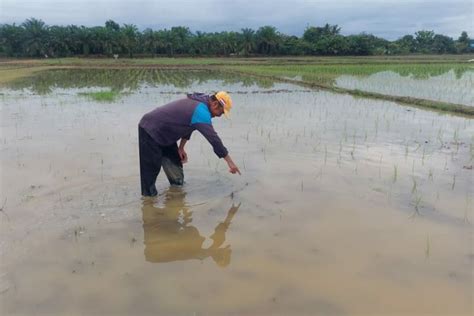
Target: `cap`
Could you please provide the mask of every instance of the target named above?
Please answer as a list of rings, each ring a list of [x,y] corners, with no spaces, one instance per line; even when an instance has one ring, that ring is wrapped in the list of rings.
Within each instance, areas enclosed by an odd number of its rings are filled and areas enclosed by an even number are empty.
[[[224,91],[220,91],[214,94],[219,103],[223,106],[224,112],[225,117],[229,118],[229,113],[232,107],[232,101],[228,93]]]

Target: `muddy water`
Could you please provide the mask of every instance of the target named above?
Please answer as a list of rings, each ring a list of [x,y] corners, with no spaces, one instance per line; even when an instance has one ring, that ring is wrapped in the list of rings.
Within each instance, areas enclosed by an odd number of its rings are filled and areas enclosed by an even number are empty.
[[[1,231],[0,310],[3,315],[92,315],[115,314],[156,315],[368,315],[432,315],[469,315],[472,311],[474,249],[472,245],[474,124],[473,120],[382,102],[285,85],[230,82],[216,74],[214,78],[192,81],[187,87],[142,82],[115,103],[99,103],[78,95],[78,91],[100,88],[88,86],[48,86],[49,93],[41,95],[23,86],[23,90],[1,89]],[[194,133],[187,147],[190,162],[185,167],[186,184],[182,188],[170,187],[162,173],[156,181],[160,195],[155,199],[141,199],[139,189],[137,123],[142,115],[158,105],[174,100],[185,87],[185,91],[211,91],[224,88],[232,93],[235,104],[231,120],[214,119],[214,125],[242,172],[242,176],[230,175],[201,135]]]

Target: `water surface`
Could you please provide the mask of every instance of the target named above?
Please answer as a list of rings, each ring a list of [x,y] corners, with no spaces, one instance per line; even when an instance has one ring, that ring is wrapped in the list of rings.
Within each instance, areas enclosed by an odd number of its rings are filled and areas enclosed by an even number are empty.
[[[193,79],[182,85],[130,79],[135,87],[77,80],[78,84],[51,81],[45,94],[36,89],[33,78],[18,84],[22,89],[3,88],[1,99],[1,189],[0,236],[1,240],[0,303],[2,315],[20,314],[75,315],[83,314],[188,315],[275,315],[448,314],[469,315],[472,310],[473,278],[472,215],[474,140],[474,125],[472,119],[327,92],[311,90],[292,85],[232,80],[216,72],[201,79]],[[189,162],[185,167],[185,186],[170,188],[163,173],[157,179],[159,195],[156,199],[141,199],[139,192],[137,124],[143,114],[190,91],[210,92],[222,89],[230,91],[235,103],[230,120],[214,119],[215,127],[242,172],[242,176],[229,175],[225,163],[217,158],[204,138],[195,132],[187,146]],[[77,93],[105,89],[128,91],[115,103],[99,103]],[[185,73],[175,73],[178,78],[187,78]],[[99,72],[90,76],[109,76]]]
[[[404,96],[429,100],[474,106],[474,71],[466,71],[459,75],[452,70],[442,74],[420,78],[412,74],[402,75],[392,71],[381,71],[366,77],[346,75],[339,76],[336,80],[335,85],[346,89],[368,91],[387,95],[400,96]]]

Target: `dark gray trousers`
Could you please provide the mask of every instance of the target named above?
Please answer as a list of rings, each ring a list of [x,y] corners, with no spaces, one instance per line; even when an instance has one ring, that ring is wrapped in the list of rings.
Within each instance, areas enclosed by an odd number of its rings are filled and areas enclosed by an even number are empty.
[[[155,184],[156,180],[162,166],[171,185],[182,185],[184,182],[184,177],[183,168],[180,157],[179,158],[177,143],[169,146],[160,146],[143,128],[139,127],[139,152],[140,166],[141,192],[143,196],[156,196],[157,192]]]

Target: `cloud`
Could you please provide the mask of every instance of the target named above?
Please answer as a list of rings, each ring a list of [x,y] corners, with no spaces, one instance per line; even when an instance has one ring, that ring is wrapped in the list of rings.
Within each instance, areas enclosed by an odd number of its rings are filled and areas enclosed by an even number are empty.
[[[424,29],[433,30],[438,33],[456,37],[464,30],[473,35],[473,0],[362,0],[358,1],[312,0],[273,1],[239,0],[205,0],[193,1],[189,0],[159,1],[154,0],[124,1],[98,0],[0,0],[0,20],[4,23],[21,23],[26,19],[32,17],[41,19],[50,25],[66,25],[70,24],[90,26],[103,25],[106,20],[112,19],[119,23],[135,24],[141,29],[148,27],[160,29],[181,25],[190,27],[192,31],[214,32],[219,31],[238,31],[246,26],[255,29],[268,24],[274,26],[282,33],[301,36],[308,25],[318,26],[327,23],[340,25],[344,35],[366,32],[389,39],[394,39]]]

